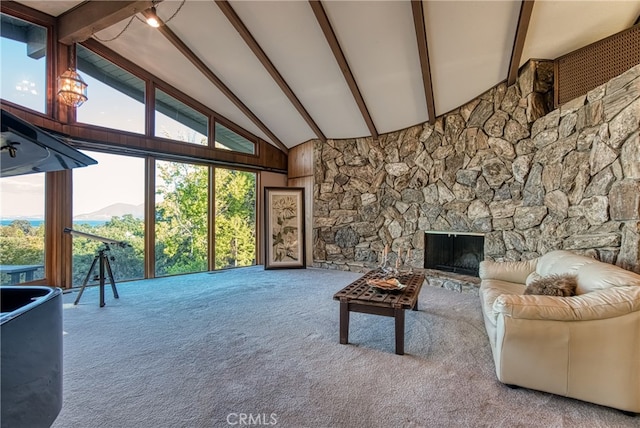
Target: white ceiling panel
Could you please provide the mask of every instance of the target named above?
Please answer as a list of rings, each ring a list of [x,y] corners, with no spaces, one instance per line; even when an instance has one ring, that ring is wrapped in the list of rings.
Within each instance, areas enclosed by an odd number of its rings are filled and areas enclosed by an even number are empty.
[[[33,1],[18,1],[17,2],[50,15],[56,17],[62,14],[68,10],[73,8],[82,3],[83,3],[83,0],[55,0]]]
[[[369,134],[365,123],[319,26],[308,3],[303,1],[279,2],[257,1],[232,1],[231,5],[279,72],[321,130],[333,138],[347,138]]]
[[[520,66],[530,59],[555,59],[620,31],[633,25],[635,20],[640,16],[640,1],[618,1],[612,0],[604,2],[598,1],[535,1]]]
[[[286,146],[291,147],[315,137],[314,133],[243,40],[214,2],[187,2],[180,12],[168,25],[178,37],[187,41],[190,48],[239,98]],[[203,16],[208,17],[202,25],[193,25],[197,20],[201,20]]]
[[[520,7],[520,1],[455,1],[449,2],[434,1],[425,3],[425,20],[436,110],[438,116],[464,104],[504,80],[507,76]]]
[[[370,1],[350,2],[329,1],[324,3],[325,9],[343,51],[377,129],[381,133],[390,132],[428,120],[424,90],[410,2],[386,1]]]

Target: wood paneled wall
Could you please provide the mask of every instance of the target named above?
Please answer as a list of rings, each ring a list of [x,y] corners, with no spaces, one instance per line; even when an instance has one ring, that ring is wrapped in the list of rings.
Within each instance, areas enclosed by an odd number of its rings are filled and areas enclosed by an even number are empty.
[[[314,140],[312,140],[290,149],[288,155],[288,179],[287,183],[288,187],[301,187],[305,189],[305,240],[306,266],[313,266],[313,199],[314,173],[313,169],[314,161],[313,157],[314,149]]]
[[[288,156],[288,178],[291,179],[313,176],[314,174],[313,168],[314,164],[313,154],[314,142],[313,140],[294,147],[290,149]]]
[[[286,174],[275,173],[263,171],[259,174],[258,197],[258,201],[256,209],[257,222],[257,254],[256,256],[257,264],[264,264],[265,244],[266,239],[264,234],[265,228],[264,222],[265,218],[264,193],[264,187],[286,187],[288,183]]]
[[[71,235],[64,233],[64,228],[72,227],[72,170],[64,170],[63,171],[47,172],[45,183],[45,225],[46,229],[45,238],[45,278],[48,285],[69,289],[72,285],[72,240]]]

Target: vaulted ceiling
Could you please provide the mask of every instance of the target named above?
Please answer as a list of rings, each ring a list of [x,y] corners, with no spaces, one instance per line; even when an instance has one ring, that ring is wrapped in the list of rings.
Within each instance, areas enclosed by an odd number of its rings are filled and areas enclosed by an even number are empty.
[[[640,16],[640,1],[555,1],[549,0],[453,1],[295,1],[197,0],[123,1],[107,7],[104,1],[22,1],[18,2],[58,18],[58,22],[65,26],[59,37],[65,42],[82,41],[90,37],[108,41],[122,32],[115,40],[101,43],[231,121],[284,151],[310,139],[351,138],[383,134],[428,121],[460,106],[502,81],[514,81],[518,67],[531,59],[554,59],[634,25]],[[131,16],[141,17],[152,3],[164,25],[156,29]]]

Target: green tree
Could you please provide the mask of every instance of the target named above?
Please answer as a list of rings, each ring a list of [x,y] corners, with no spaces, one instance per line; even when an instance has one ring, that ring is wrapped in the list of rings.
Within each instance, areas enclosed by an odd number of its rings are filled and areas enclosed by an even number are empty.
[[[159,175],[163,184],[158,187],[158,193],[162,198],[162,202],[158,203],[156,209],[156,271],[158,275],[200,271],[207,270],[208,168],[199,166],[177,163],[164,163],[160,165]],[[256,238],[255,233],[255,173],[215,168],[215,269],[237,266],[247,266],[255,263]]]
[[[157,194],[162,197],[162,201],[156,204],[156,273],[160,275],[202,271],[207,270],[208,248],[207,230],[208,196],[208,167],[182,163],[162,163],[159,167],[159,175],[161,183],[157,189]]]
[[[215,225],[216,231],[215,236],[216,256],[215,265],[216,269],[237,266],[247,266],[255,263],[256,241],[255,228],[255,191],[256,187],[255,174],[238,170],[216,169],[215,184],[216,201],[215,206]]]
[[[6,226],[0,226],[0,264],[9,265],[44,265],[44,223],[34,227],[28,220],[15,220]],[[4,284],[9,282],[9,276],[3,273],[0,279],[0,283]],[[35,272],[34,278],[42,278],[44,273],[43,268]]]

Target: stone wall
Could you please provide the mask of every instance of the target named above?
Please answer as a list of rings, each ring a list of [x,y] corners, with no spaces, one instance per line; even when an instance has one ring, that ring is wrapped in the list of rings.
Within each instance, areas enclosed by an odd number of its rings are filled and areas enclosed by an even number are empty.
[[[481,232],[485,234],[485,259],[516,260],[533,258],[555,249],[566,249],[592,255],[640,273],[640,65],[583,96],[552,111],[553,63],[533,60],[522,70],[517,83],[509,87],[501,84],[460,108],[437,119],[434,125],[427,123],[371,139],[330,140],[325,144],[315,142],[313,244],[314,266],[360,271],[376,266],[385,245],[390,244],[392,261],[399,249],[412,249],[410,264],[419,268],[423,263],[424,230]]]

